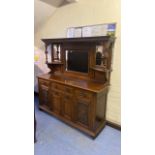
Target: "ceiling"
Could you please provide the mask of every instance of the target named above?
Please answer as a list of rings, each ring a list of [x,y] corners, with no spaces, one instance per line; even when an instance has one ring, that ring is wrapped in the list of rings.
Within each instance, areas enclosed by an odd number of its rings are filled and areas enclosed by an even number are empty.
[[[46,21],[58,8],[71,3],[79,1],[77,0],[34,0],[34,29],[36,30],[39,26],[40,25]]]
[[[39,0],[41,1],[55,7],[58,7],[63,4],[65,0]]]

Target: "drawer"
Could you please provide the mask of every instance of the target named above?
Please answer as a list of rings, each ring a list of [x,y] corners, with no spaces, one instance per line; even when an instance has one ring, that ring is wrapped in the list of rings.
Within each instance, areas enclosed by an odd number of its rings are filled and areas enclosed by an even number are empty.
[[[69,94],[64,94],[63,99],[63,100],[72,101],[72,95],[71,97],[72,94],[67,95]]]
[[[67,94],[72,95],[73,93],[73,88],[66,86],[64,86],[64,94]]]
[[[61,93],[57,91],[53,91],[52,94],[53,96],[57,96],[61,97]]]
[[[93,99],[92,98],[92,93],[91,93],[87,91],[81,90],[77,90],[75,91],[77,98],[89,100]]]
[[[41,79],[39,79],[39,84],[42,85],[49,86],[49,81]]]
[[[59,90],[57,91],[63,90],[63,85],[55,83],[51,83],[51,88],[54,90]]]

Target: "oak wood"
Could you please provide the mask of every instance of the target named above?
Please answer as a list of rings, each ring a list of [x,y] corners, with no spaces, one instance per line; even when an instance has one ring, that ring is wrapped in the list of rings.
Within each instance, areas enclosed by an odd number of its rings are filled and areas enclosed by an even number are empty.
[[[52,43],[50,42],[55,43],[62,43],[69,42],[71,44],[75,42],[86,42],[90,43],[93,42],[112,41],[112,43],[115,39],[115,37],[105,36],[101,36],[99,37],[90,37],[76,38],[51,38],[53,39],[49,38],[46,38],[42,39],[42,41],[48,44]]]
[[[107,96],[109,88],[110,82],[111,66],[112,54],[112,50],[114,43],[115,38],[107,36],[105,37],[98,37],[76,38],[71,38],[41,39],[45,44],[45,53],[48,57],[47,48],[48,45],[52,45],[51,51],[52,58],[50,63],[46,62],[51,71],[47,74],[42,75],[38,76],[39,90],[39,108],[44,111],[56,117],[74,127],[82,131],[95,138],[104,127],[106,122],[106,112]],[[66,71],[66,61],[65,54],[66,50],[73,50],[84,51],[88,52],[88,73],[84,73],[72,71]],[[100,66],[96,65],[96,46],[100,45],[104,47],[103,55],[104,53],[104,66]],[[60,54],[60,60],[58,61],[53,59],[54,54],[54,46],[57,47],[57,58],[58,56],[58,51]],[[61,47],[58,49],[59,45]]]

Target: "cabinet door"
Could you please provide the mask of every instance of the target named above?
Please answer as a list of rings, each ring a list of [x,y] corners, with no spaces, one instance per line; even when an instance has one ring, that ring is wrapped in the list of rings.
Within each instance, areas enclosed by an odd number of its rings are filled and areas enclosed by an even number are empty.
[[[87,128],[91,128],[91,109],[92,105],[91,107],[93,101],[92,98],[92,93],[81,89],[76,89],[75,91],[76,97],[75,106],[74,111],[75,109],[75,113],[74,115],[76,123],[77,123]]]
[[[62,109],[63,107],[62,113],[65,118],[71,120],[72,118],[72,105],[73,107],[72,101],[72,97],[68,95],[64,95],[63,97],[62,104]]]
[[[91,104],[90,102],[78,99],[77,100],[75,104],[75,117],[76,123],[77,123],[87,128],[90,126],[90,104]]]
[[[49,106],[48,97],[49,99],[49,87],[42,84],[40,84],[39,87],[39,103],[40,105]]]
[[[59,114],[60,114],[61,106],[61,93],[59,92],[52,92],[50,95],[50,108],[54,113]]]
[[[68,86],[64,86],[63,90],[63,94],[62,107],[62,113],[65,118],[71,120],[72,119],[73,107],[73,95],[74,89],[73,88]]]

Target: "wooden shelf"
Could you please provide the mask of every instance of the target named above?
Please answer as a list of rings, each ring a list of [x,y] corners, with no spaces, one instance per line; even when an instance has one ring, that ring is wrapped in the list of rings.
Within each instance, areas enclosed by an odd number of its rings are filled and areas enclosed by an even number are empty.
[[[49,65],[63,65],[63,63],[58,61],[59,62],[55,62],[47,63]]]
[[[51,73],[53,73],[57,71],[62,72],[63,68],[63,63],[59,61],[55,62],[47,63],[48,67],[49,69],[50,67]]]
[[[96,71],[103,72],[111,72],[111,70],[101,67],[91,67],[91,69]]]

